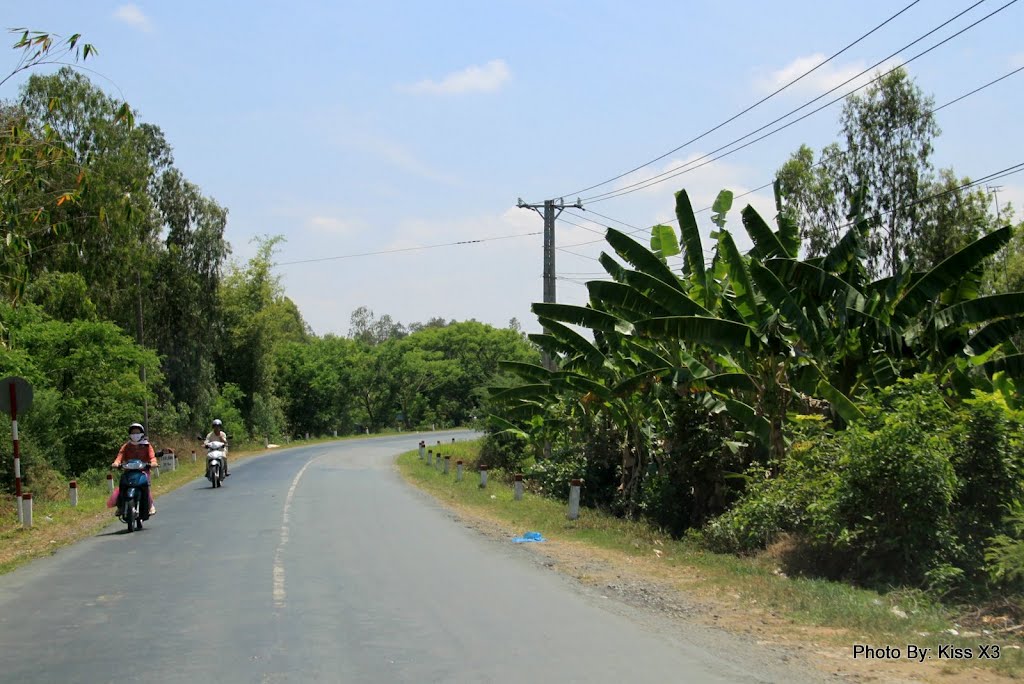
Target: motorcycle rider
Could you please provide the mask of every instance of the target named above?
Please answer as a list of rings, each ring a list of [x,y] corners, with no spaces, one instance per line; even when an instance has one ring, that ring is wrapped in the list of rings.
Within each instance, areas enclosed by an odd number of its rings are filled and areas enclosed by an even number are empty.
[[[110,467],[117,468],[123,463],[133,460],[140,460],[152,467],[158,467],[158,462],[154,450],[146,437],[144,425],[138,423],[132,423],[129,429],[129,441],[123,444]],[[156,511],[150,488],[147,486],[150,508],[149,515],[154,515]]]
[[[219,419],[212,420],[212,431],[205,437],[204,446],[214,441],[224,443],[224,448],[223,450],[224,454],[222,461],[224,470],[224,477],[229,477],[227,453],[228,449],[228,441],[226,433],[223,430],[223,422]]]

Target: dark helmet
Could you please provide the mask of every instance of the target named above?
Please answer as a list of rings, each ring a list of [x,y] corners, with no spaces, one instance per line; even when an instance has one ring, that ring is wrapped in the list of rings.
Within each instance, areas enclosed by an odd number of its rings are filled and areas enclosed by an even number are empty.
[[[130,425],[128,433],[129,432],[130,434],[133,429],[137,428],[143,433],[141,434],[145,434],[145,428],[142,424],[138,423],[134,423]]]
[[[219,419],[214,419],[212,424],[214,428],[221,428],[223,425],[222,421]]]

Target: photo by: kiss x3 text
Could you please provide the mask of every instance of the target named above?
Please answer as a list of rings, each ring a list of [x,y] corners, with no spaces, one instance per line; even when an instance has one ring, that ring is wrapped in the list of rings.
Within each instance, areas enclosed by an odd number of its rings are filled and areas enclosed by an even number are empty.
[[[864,644],[853,644],[853,659],[899,660],[904,659],[920,662],[927,660],[968,660],[999,659],[1001,653],[999,644],[980,644],[976,646],[960,646],[949,644],[944,644],[933,647],[926,647],[909,644],[904,648],[888,645],[875,647]]]

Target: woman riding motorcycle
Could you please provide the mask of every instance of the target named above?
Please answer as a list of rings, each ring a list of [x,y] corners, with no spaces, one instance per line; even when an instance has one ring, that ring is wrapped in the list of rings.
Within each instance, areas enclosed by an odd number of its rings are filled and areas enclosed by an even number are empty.
[[[224,444],[222,461],[224,470],[224,477],[229,477],[227,457],[228,445],[228,439],[226,434],[223,430],[223,422],[219,419],[212,420],[212,431],[205,437],[204,446],[212,442],[220,442]]]
[[[111,467],[116,469],[123,463],[133,460],[139,460],[153,467],[158,467],[158,462],[153,448],[146,438],[144,425],[134,422],[129,429],[129,441],[122,445]],[[149,514],[154,515],[156,511],[150,489],[147,485],[146,489],[149,494],[150,509]],[[121,486],[121,491],[125,490]]]

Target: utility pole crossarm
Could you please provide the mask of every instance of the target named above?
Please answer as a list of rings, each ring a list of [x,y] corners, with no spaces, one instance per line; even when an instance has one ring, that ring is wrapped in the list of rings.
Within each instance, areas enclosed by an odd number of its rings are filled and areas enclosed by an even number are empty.
[[[566,207],[562,198],[546,200],[540,204],[529,204],[518,198],[517,207],[534,210],[541,214],[544,220],[543,284],[543,302],[556,303],[555,232],[555,222],[557,218]],[[555,369],[553,360],[545,353],[544,358],[544,364],[550,371]],[[577,199],[576,203],[569,207],[583,208],[581,201]],[[539,211],[543,207],[543,212]]]

